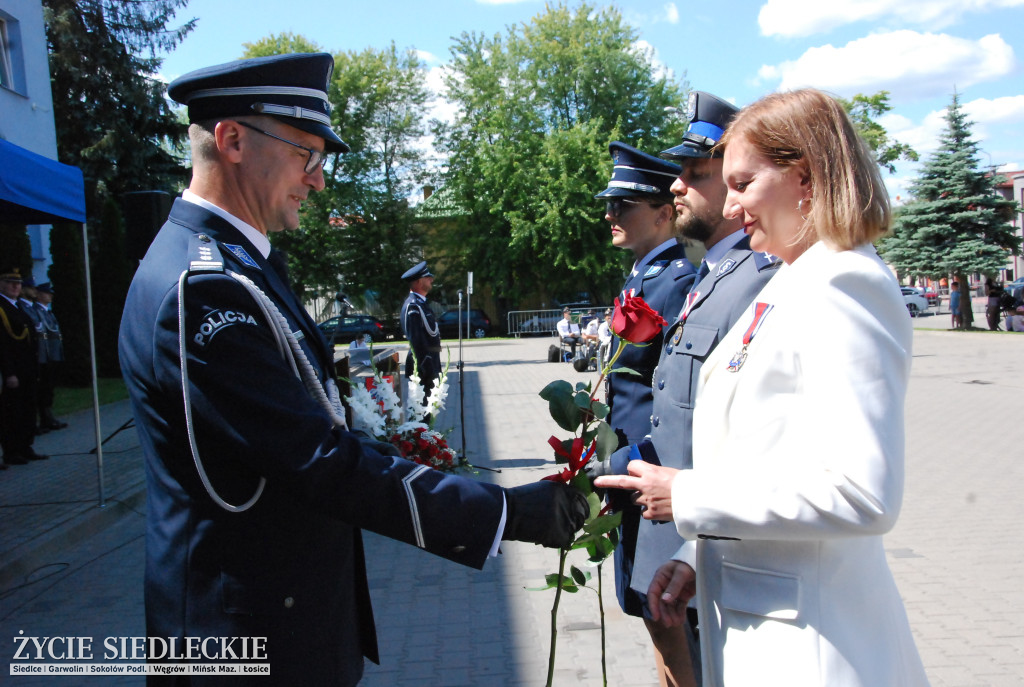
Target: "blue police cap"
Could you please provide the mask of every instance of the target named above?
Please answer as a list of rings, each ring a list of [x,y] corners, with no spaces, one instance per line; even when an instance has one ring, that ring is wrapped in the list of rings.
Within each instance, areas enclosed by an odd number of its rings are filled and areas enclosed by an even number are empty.
[[[614,165],[611,179],[608,184],[608,188],[595,196],[595,198],[634,197],[670,200],[673,196],[670,190],[672,184],[682,171],[680,167],[643,152],[624,143],[616,141],[608,145]]]
[[[690,91],[686,115],[690,122],[681,144],[660,153],[661,157],[674,160],[681,160],[689,158],[712,158],[712,149],[719,140],[739,109],[735,106],[709,93],[698,91]],[[721,156],[722,152],[718,152],[713,156]]]
[[[334,58],[326,53],[298,53],[240,60],[193,71],[174,80],[168,87],[168,95],[177,102],[188,105],[189,122],[259,115],[271,116],[290,126],[323,138],[327,152],[347,152],[351,149],[331,128],[331,107],[327,97],[327,91],[334,65]]]
[[[52,296],[53,292],[52,287],[50,282],[46,282],[41,284],[36,287],[37,292],[42,293],[51,294]]]
[[[406,281],[414,281],[423,277],[431,277],[435,276],[429,271],[426,261],[422,261],[408,270],[402,275],[402,279]]]

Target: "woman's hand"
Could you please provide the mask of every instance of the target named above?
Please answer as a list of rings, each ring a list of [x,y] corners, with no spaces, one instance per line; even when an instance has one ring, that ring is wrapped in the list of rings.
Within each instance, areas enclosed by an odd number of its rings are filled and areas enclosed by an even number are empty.
[[[630,490],[638,492],[633,499],[634,503],[643,507],[643,518],[652,520],[673,521],[671,492],[673,479],[679,470],[653,465],[641,460],[632,460],[628,465],[629,476],[617,475],[609,475],[596,478],[593,485],[600,488],[614,488]]]
[[[681,561],[669,560],[658,569],[649,587],[647,595],[648,604],[653,620],[667,627],[679,626],[687,620],[686,609],[689,601],[696,593],[696,574],[691,566]]]

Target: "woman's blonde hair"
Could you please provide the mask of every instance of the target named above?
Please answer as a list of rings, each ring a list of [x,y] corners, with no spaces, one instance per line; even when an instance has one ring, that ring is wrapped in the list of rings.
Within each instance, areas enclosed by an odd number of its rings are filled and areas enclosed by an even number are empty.
[[[888,230],[890,219],[889,199],[873,154],[857,133],[842,106],[833,97],[814,89],[804,89],[783,93],[771,94],[742,109],[733,120],[717,146],[724,147],[740,136],[749,142],[764,156],[780,167],[792,168],[809,178],[811,189],[811,205],[802,204],[800,209],[805,221],[797,242],[819,239],[839,249],[848,250],[860,244],[874,241]]]

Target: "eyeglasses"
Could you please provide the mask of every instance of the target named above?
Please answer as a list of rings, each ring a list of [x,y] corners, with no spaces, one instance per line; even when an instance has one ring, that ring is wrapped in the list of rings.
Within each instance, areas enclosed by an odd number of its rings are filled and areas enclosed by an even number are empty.
[[[243,121],[237,121],[238,124],[244,127],[293,146],[307,152],[309,156],[306,164],[304,170],[306,174],[310,174],[314,172],[317,167],[323,168],[326,163],[326,152],[307,147],[260,129]]]
[[[650,203],[634,200],[627,198],[616,198],[606,202],[606,214],[612,218],[616,218],[620,217],[629,211],[633,207]]]

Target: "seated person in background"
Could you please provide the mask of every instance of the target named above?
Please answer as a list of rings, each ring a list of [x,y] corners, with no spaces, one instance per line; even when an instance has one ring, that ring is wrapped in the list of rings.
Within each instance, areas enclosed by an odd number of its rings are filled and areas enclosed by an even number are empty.
[[[563,319],[557,323],[557,328],[558,334],[562,342],[570,345],[570,350],[571,358],[575,358],[576,346],[579,342],[581,337],[580,329],[578,324],[571,321],[571,314],[569,308],[563,309]]]
[[[604,345],[610,344],[613,335],[611,328],[612,315],[613,313],[611,309],[607,309],[604,314],[604,318],[599,327],[598,336],[601,344]]]
[[[1022,305],[1017,307],[1015,311],[1006,317],[1008,331],[1019,332],[1024,332],[1024,305]]]
[[[600,323],[598,317],[594,316],[589,321],[582,334],[582,339],[590,346],[596,347],[600,340],[599,333]]]
[[[358,334],[349,345],[349,349],[367,348],[367,344],[365,340],[365,334]]]

